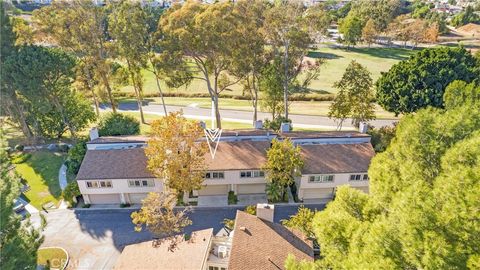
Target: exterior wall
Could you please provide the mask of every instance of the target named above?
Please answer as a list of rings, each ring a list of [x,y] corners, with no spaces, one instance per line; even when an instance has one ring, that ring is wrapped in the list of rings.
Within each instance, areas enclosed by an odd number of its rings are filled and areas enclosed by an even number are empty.
[[[358,173],[337,174],[333,174],[334,176],[333,182],[312,182],[314,183],[309,182],[309,176],[322,175],[320,174],[313,174],[303,175],[297,183],[298,187],[298,196],[300,200],[303,200],[306,193],[312,193],[310,191],[316,190],[322,193],[333,191],[336,187],[343,185],[349,185],[355,188],[357,188],[363,191],[368,191],[369,181],[350,181],[350,174],[366,174],[366,172],[356,172]],[[325,198],[318,198],[320,199],[326,199]],[[313,198],[307,198],[310,199],[315,199]]]
[[[254,170],[232,170],[228,171],[224,171],[224,179],[205,179],[204,183],[203,183],[206,187],[216,185],[223,185],[227,184],[230,186],[229,190],[237,194],[238,189],[238,185],[261,184],[266,184],[265,177],[261,177],[241,178],[240,175],[240,171],[256,171]],[[198,194],[201,195],[201,190]]]
[[[88,195],[95,194],[119,194],[121,199],[121,203],[131,203],[128,194],[132,193],[136,194],[141,193],[157,192],[161,192],[164,190],[163,186],[163,182],[157,179],[149,179],[154,180],[155,186],[151,187],[128,187],[128,180],[146,180],[144,179],[107,179],[77,180],[80,191],[83,196],[85,203],[91,203],[89,199]],[[87,181],[111,181],[113,187],[99,188],[89,188],[85,185]]]

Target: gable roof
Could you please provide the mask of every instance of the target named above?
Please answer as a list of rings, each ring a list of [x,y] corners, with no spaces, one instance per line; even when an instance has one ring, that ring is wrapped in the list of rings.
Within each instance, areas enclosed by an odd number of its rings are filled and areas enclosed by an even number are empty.
[[[270,141],[236,141],[234,142],[219,142],[216,153],[213,160],[209,150],[205,156],[205,160],[208,170],[231,170],[254,169],[261,169],[266,161],[266,152],[270,146]]]
[[[371,160],[375,154],[373,147],[370,143],[357,143],[355,144],[321,144],[301,145],[302,151],[302,155],[305,161],[305,165],[302,171],[303,174],[315,174],[338,173],[367,172]]]
[[[123,269],[127,270],[134,269],[183,269],[187,270],[194,269],[203,269],[206,258],[213,233],[213,228],[193,232],[190,240],[180,242],[173,251],[169,250],[169,246],[172,240],[166,240],[157,247],[152,247],[152,241],[143,242],[126,246],[123,250],[115,265],[114,269]]]
[[[293,254],[297,260],[304,260],[313,261],[313,251],[311,241],[306,240],[301,233],[294,232],[279,224],[266,221],[242,211],[237,211],[231,252],[230,256],[228,269],[233,270],[261,269],[263,270],[274,269],[276,270],[284,268],[284,262],[289,254]]]
[[[98,150],[87,150],[86,154],[77,175],[77,180],[104,179],[117,179],[140,178],[155,178],[147,169],[147,160],[143,148],[134,148],[132,149],[120,149]]]

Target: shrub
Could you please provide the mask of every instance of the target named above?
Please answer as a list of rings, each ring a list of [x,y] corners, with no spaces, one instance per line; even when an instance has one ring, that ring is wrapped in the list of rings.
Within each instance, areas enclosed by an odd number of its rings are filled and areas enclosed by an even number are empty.
[[[58,146],[58,150],[61,152],[65,152],[65,153],[69,151],[69,146],[66,144],[59,144]]]
[[[16,146],[14,147],[16,151],[23,151],[24,150],[24,146],[19,144],[18,145],[14,145]]]
[[[270,121],[269,119],[265,119],[264,123],[264,127],[267,129],[271,129],[275,131],[279,131],[281,126],[281,124],[286,122],[290,123],[290,132],[293,128],[291,124],[292,121],[289,119],[284,118],[286,117],[280,116],[275,119],[276,120]]]
[[[87,139],[86,138],[78,141],[68,152],[66,163],[67,168],[70,173],[77,174],[82,162],[85,155],[87,149],[86,147],[86,143]]]
[[[100,136],[107,136],[130,135],[136,135],[140,133],[140,125],[139,121],[132,116],[123,114],[115,113],[112,112],[107,114],[101,118],[98,127]]]
[[[68,183],[64,190],[63,189],[62,196],[63,198],[69,205],[71,208],[74,204],[74,202],[73,198],[78,196],[81,195],[78,185],[76,181],[71,181],[73,182]]]
[[[20,164],[25,162],[32,157],[30,153],[20,153],[22,154],[18,154],[13,157],[11,163],[16,164]]]
[[[385,151],[389,145],[391,141],[395,136],[396,126],[385,126],[378,129],[372,128],[374,127],[369,127],[369,129],[367,132],[371,137],[371,141],[372,145],[377,153]]]
[[[233,191],[229,191],[228,196],[228,204],[236,204],[238,202],[238,198],[237,197],[234,193]]]

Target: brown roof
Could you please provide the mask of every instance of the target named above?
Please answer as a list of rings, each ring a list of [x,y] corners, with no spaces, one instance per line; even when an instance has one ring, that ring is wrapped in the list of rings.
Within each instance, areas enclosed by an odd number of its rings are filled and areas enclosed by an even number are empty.
[[[279,224],[266,221],[242,211],[237,211],[231,251],[228,270],[241,270],[260,269],[264,270],[273,269],[284,269],[284,262],[289,254],[293,254],[297,260],[304,260],[313,261],[313,251],[311,241],[306,240],[304,236],[297,232],[294,232]],[[245,230],[240,229],[243,226]]]
[[[91,144],[95,144],[114,143],[143,143],[147,141],[149,137],[138,135],[127,135],[125,136],[102,136],[88,142],[86,143]]]
[[[132,149],[120,149],[98,150],[87,150],[87,151],[77,176],[77,180],[102,179],[117,179],[140,178],[153,178],[154,176],[147,170],[147,160],[143,148],[134,148]]]
[[[340,173],[363,172],[367,171],[371,160],[375,153],[371,144],[369,143],[359,143],[357,144],[323,144],[301,145],[303,155],[305,162],[305,166],[301,173],[308,174]]]
[[[171,240],[164,241],[159,247],[152,247],[152,241],[148,241],[136,244],[129,245],[125,247],[117,261],[114,269],[123,269],[127,270],[134,269],[179,269],[190,270],[203,269],[209,246],[213,233],[213,228],[203,230],[194,232],[190,240],[186,241],[181,241],[173,251],[169,250]]]
[[[261,136],[272,135],[276,135],[277,133],[271,130],[263,129],[236,129],[234,130],[222,130],[222,136]]]
[[[355,131],[326,131],[328,132],[322,131],[290,131],[292,132],[281,133],[280,136],[285,138],[300,139],[326,138],[341,138],[362,137],[370,137],[370,135],[363,133],[362,133]]]
[[[205,160],[208,170],[231,170],[254,169],[260,169],[266,161],[266,152],[270,146],[270,141],[238,141],[236,142],[219,142],[216,153],[213,160],[209,151],[205,156]],[[211,147],[214,147],[213,143]]]

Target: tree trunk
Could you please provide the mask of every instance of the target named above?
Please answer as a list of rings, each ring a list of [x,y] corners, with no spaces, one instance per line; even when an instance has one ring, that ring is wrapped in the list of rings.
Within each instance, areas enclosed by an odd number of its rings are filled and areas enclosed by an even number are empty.
[[[284,61],[284,77],[284,102],[285,118],[288,119],[288,76],[288,62],[289,54],[288,56],[289,43],[287,42],[285,46]]]
[[[252,87],[254,94],[253,92],[253,97],[254,97],[252,102],[253,108],[253,122],[254,126],[255,124],[258,119],[258,92],[257,88],[255,84],[255,75],[253,75],[252,78]]]
[[[137,83],[134,75],[133,72],[130,72],[131,77],[135,92],[137,100],[137,102],[139,109],[141,121],[141,123],[146,124],[144,117],[142,105],[142,102]]]
[[[93,87],[90,88],[90,89],[92,93],[92,97],[94,101],[96,113],[97,116],[100,116],[99,105],[98,99],[97,98]]]
[[[164,111],[165,115],[166,116],[167,116],[167,112],[165,103],[163,93],[161,89],[159,80],[158,76],[156,72],[154,72],[154,73],[156,80],[157,87],[160,95]]]
[[[107,91],[108,96],[112,109],[113,112],[116,113],[116,110],[115,101],[112,94],[112,90],[108,81],[108,79],[105,73],[102,70],[101,74],[102,80],[105,87]]]
[[[219,110],[218,101],[218,95],[215,95],[213,99],[215,114],[216,123],[216,127],[219,129],[221,129],[221,119]]]
[[[28,124],[27,123],[23,108],[21,108],[20,103],[20,102],[17,98],[15,93],[12,93],[12,95],[10,95],[10,100],[11,106],[10,104],[12,118],[17,118],[22,130],[22,132],[25,136],[26,137],[28,142],[30,142],[35,143],[36,139]],[[15,114],[13,111],[11,110],[15,110]]]

